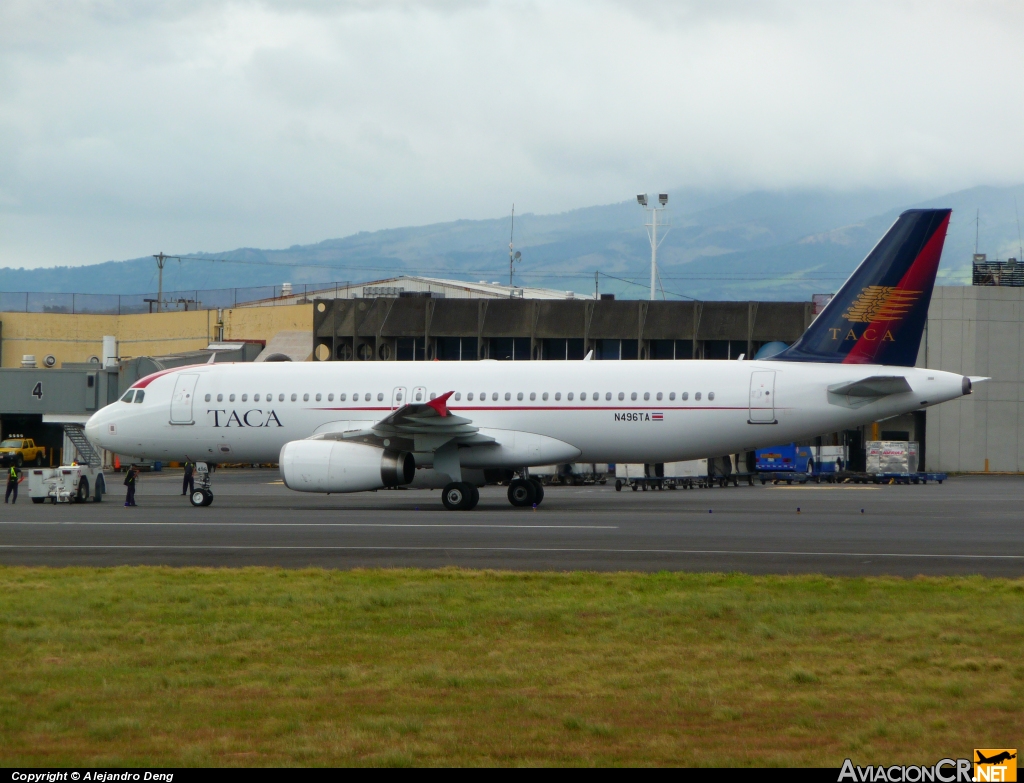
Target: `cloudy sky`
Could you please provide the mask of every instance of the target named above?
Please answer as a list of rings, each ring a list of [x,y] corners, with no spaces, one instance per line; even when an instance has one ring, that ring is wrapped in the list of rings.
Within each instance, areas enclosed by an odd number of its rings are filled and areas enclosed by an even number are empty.
[[[622,200],[637,192],[670,187],[761,188],[913,186],[938,193],[966,186],[1024,182],[1024,3],[1019,0],[846,2],[743,0],[647,3],[605,1],[479,2],[475,0],[253,3],[206,0],[163,2],[5,0],[0,5],[0,267],[91,263],[154,253],[290,246],[377,228],[503,215],[515,200],[518,210],[542,213]]]

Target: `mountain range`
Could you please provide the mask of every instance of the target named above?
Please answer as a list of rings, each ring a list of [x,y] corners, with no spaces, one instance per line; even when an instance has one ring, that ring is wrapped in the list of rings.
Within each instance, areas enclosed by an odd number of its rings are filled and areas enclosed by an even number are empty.
[[[969,284],[972,254],[975,248],[993,258],[1021,257],[1018,204],[1024,208],[1024,185],[1009,187],[982,186],[936,196],[896,189],[847,192],[812,190],[739,192],[680,189],[671,191],[658,253],[659,298],[806,300],[811,294],[834,292],[904,208],[916,207],[950,207],[954,210],[939,272],[939,284]],[[468,280],[508,281],[510,216],[486,220],[466,220],[361,233],[313,244],[272,250],[242,248],[219,252],[175,252],[190,258],[165,262],[164,291],[344,281],[363,281],[403,273]],[[516,214],[512,241],[523,257],[515,264],[514,283],[593,293],[597,271],[599,289],[629,299],[649,296],[650,245],[644,226],[646,212],[633,200],[549,215]],[[152,256],[83,266],[19,269],[0,267],[0,293],[23,291],[134,294],[156,291],[156,265]]]

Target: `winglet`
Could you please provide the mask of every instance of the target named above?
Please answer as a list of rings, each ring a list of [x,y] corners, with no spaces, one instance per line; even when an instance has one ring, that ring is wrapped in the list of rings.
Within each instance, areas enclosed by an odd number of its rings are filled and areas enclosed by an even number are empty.
[[[583,360],[586,361],[591,361],[593,357],[594,351],[590,350],[584,358]]]
[[[440,417],[447,417],[449,413],[446,403],[453,393],[453,391],[449,391],[432,400],[427,401],[426,405],[436,410]]]

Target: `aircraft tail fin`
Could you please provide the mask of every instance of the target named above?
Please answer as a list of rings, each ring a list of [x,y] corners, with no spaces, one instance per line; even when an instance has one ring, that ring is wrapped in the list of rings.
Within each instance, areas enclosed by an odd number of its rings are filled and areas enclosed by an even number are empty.
[[[951,213],[951,209],[916,209],[904,211],[797,342],[771,359],[779,361],[820,362],[913,366],[916,361],[937,271]]]

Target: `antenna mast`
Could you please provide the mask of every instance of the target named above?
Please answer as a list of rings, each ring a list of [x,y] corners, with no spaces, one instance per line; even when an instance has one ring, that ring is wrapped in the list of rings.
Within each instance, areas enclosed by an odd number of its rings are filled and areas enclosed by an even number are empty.
[[[980,207],[976,212],[976,237],[974,254],[977,255],[978,253],[979,240],[980,220]]]
[[[1016,195],[1014,196],[1015,206],[1015,212],[1018,231],[1018,240],[1019,244],[1018,253],[1018,260],[1024,263],[1024,243],[1021,238],[1021,230],[1018,206]]]

